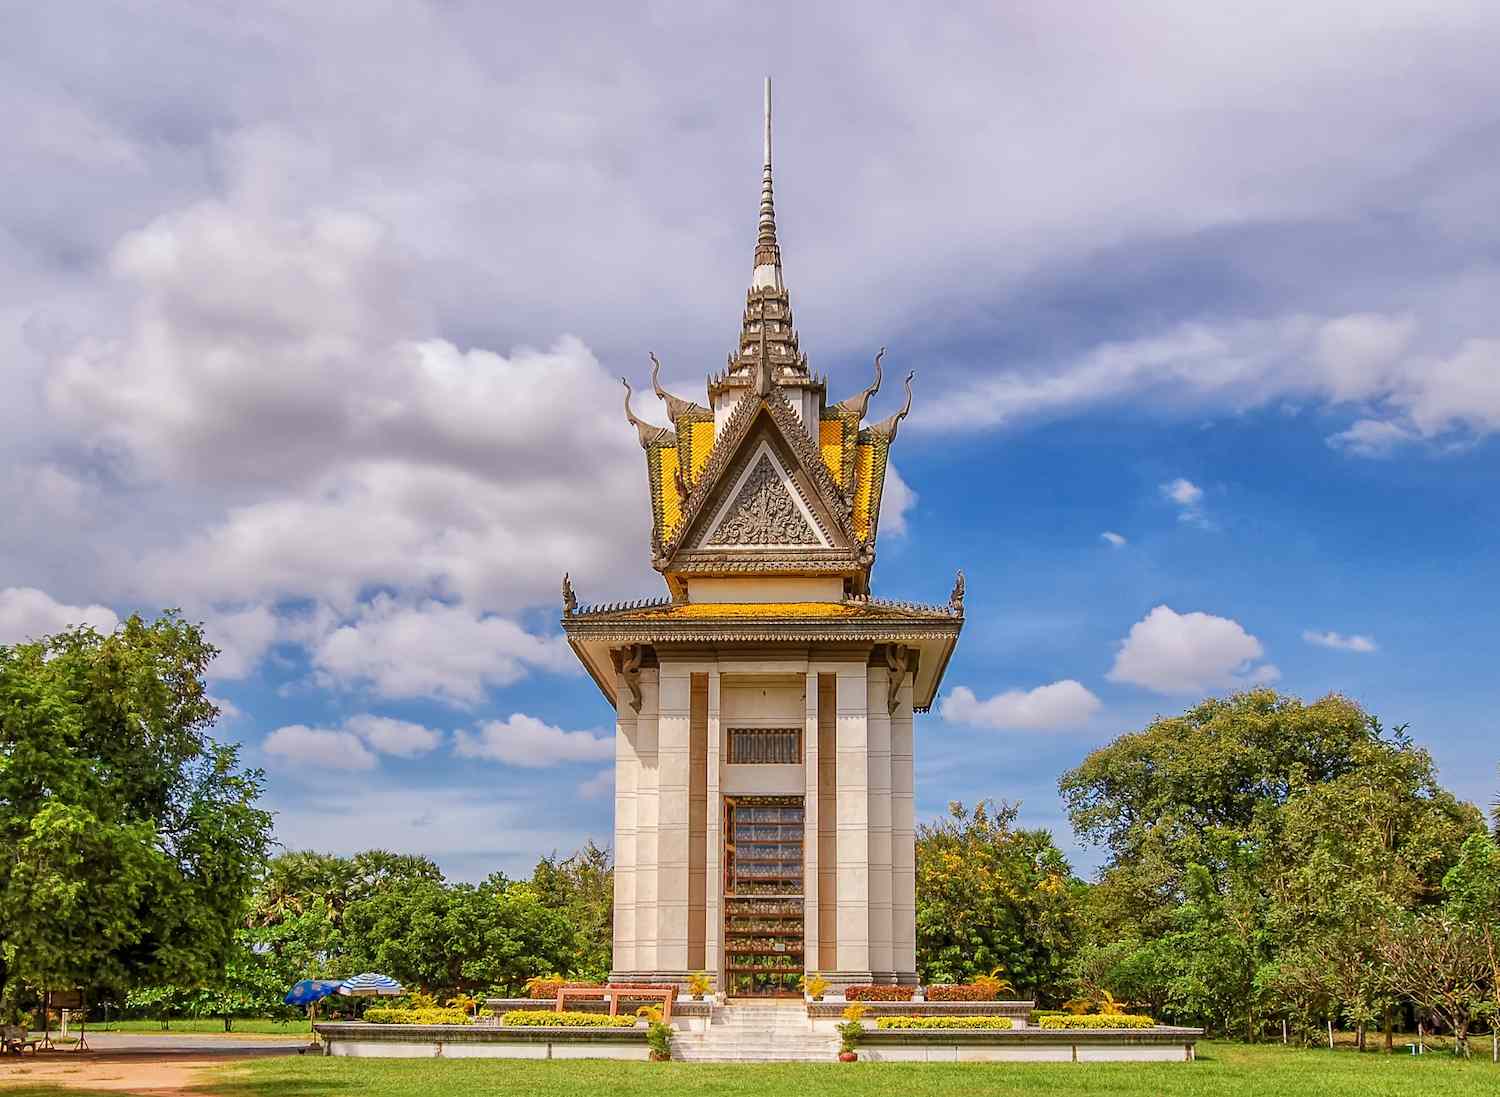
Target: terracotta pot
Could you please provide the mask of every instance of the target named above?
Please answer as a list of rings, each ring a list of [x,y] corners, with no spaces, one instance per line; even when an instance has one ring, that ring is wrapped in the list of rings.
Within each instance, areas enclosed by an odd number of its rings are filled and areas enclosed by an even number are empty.
[[[855,1062],[858,1058],[857,1052],[851,1050],[840,1052],[838,1057],[840,1062]]]

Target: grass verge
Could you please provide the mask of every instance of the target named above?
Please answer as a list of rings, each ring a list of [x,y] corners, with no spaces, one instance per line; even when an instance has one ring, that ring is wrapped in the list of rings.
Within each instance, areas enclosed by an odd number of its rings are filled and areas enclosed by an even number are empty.
[[[521,1097],[719,1097],[764,1097],[769,1093],[816,1093],[820,1097],[906,1097],[960,1093],[968,1097],[1018,1097],[1041,1094],[1069,1097],[1108,1093],[1112,1097],[1249,1097],[1463,1097],[1500,1090],[1500,1069],[1483,1057],[1464,1062],[1447,1055],[1391,1056],[1204,1042],[1197,1063],[823,1064],[714,1064],[499,1060],[386,1060],[287,1056],[248,1062],[216,1076],[201,1092],[233,1097],[421,1097],[440,1092],[474,1092]]]

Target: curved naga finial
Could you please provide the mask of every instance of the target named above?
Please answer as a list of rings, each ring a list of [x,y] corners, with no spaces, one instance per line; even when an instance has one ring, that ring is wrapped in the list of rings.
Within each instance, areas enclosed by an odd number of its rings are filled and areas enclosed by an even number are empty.
[[[875,358],[874,368],[875,376],[873,383],[859,395],[842,401],[835,406],[837,410],[854,415],[858,420],[862,420],[867,410],[870,399],[879,392],[882,382],[882,374],[881,361],[886,351],[886,347],[881,347]]]
[[[905,380],[905,387],[906,393],[904,405],[898,412],[870,429],[884,435],[889,443],[895,440],[899,424],[909,413],[912,401],[912,387],[911,383],[915,375],[915,371],[910,371]]]
[[[661,365],[654,352],[648,352],[652,365],[652,372],[651,376],[653,389],[657,397],[667,404],[669,417],[674,423],[685,413],[704,410],[693,402],[678,397],[665,390],[660,386],[658,378]]]
[[[632,426],[637,430],[640,443],[644,449],[671,432],[665,428],[657,427],[642,420],[635,416],[630,406],[632,394],[632,390],[627,380],[622,375],[621,380],[625,389],[624,406],[627,419]]]
[[[565,571],[562,581],[563,616],[570,616],[576,611],[578,602],[570,580],[570,575]]]
[[[959,614],[963,613],[966,584],[965,575],[963,569],[958,569],[954,587],[950,595],[949,606],[951,610]]]

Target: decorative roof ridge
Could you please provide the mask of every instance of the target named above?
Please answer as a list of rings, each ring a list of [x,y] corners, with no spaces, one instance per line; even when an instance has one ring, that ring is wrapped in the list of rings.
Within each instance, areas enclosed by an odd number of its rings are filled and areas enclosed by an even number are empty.
[[[905,401],[903,406],[899,411],[879,423],[872,425],[869,430],[884,437],[888,444],[895,441],[899,424],[909,413],[912,401],[912,387],[911,382],[915,375],[915,370],[909,372],[905,380]]]
[[[636,417],[631,409],[632,388],[622,375],[621,380],[625,390],[624,406],[627,419],[637,430],[639,442],[643,449],[648,449],[655,445],[659,445],[666,437],[673,436],[673,431],[667,428],[655,426]]]
[[[659,383],[660,362],[654,352],[647,352],[652,363],[651,379],[653,389],[657,397],[666,403],[670,421],[674,423],[684,415],[702,414],[711,417],[712,413],[694,402],[680,398],[663,389]]]
[[[577,606],[567,616],[574,618],[596,616],[620,612],[667,607],[674,604],[672,598],[644,598],[640,599]]]
[[[890,609],[942,617],[963,617],[961,604],[957,607],[952,603],[944,605],[923,603],[914,601],[851,595],[846,597],[846,602],[867,605],[872,607]]]
[[[847,495],[829,471],[819,451],[813,443],[809,429],[778,388],[765,402],[771,414],[796,455],[821,489],[839,522],[842,530],[851,542],[855,542],[851,523],[852,505]]]
[[[664,544],[661,557],[672,556],[683,547],[688,531],[701,515],[713,487],[722,479],[733,460],[737,457],[761,407],[765,408],[792,452],[795,460],[812,479],[825,507],[832,513],[841,533],[852,545],[858,541],[852,530],[852,506],[827,469],[819,452],[815,451],[807,429],[778,388],[763,397],[748,392],[742,395],[716,436],[706,463],[683,506],[681,515],[671,538]],[[813,516],[822,525],[818,515]]]
[[[879,391],[882,381],[881,361],[887,350],[883,345],[876,356],[874,362],[875,377],[873,383],[857,396],[846,399],[833,405],[833,409],[842,414],[852,415],[857,421],[862,421],[867,411],[870,399]]]

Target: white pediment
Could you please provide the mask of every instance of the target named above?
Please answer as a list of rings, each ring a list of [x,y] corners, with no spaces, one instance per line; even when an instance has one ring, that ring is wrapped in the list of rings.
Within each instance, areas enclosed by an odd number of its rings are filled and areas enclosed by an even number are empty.
[[[695,548],[727,549],[796,548],[829,548],[831,544],[769,442],[763,439],[746,462],[694,544]]]

